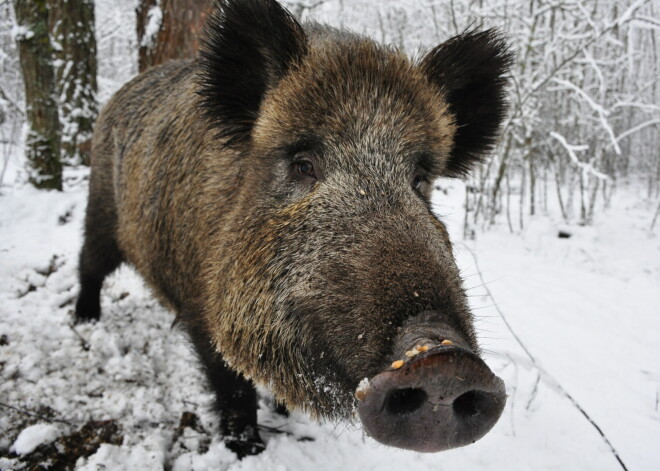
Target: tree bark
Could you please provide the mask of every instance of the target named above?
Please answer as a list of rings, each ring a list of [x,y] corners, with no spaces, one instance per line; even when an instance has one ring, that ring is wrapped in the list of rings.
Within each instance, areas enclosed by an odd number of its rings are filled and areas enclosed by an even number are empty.
[[[203,26],[209,8],[211,4],[211,0],[140,0],[137,10],[137,35],[139,46],[139,71],[142,72],[150,67],[160,64],[172,59],[191,58],[195,56],[199,47],[198,39]]]
[[[26,155],[30,168],[29,181],[38,188],[62,190],[62,166],[60,158],[60,129],[57,105],[55,97],[55,80],[52,62],[52,47],[49,36],[49,12],[47,0],[14,0],[14,5],[18,27],[16,38],[19,50],[20,62],[25,88],[26,114],[29,130],[26,139]]]
[[[62,143],[63,157],[67,162],[89,164],[89,142],[92,136],[93,125],[98,113],[97,95],[97,49],[94,24],[95,20],[93,0],[51,0],[50,24],[54,45],[55,71],[60,103],[62,130]]]

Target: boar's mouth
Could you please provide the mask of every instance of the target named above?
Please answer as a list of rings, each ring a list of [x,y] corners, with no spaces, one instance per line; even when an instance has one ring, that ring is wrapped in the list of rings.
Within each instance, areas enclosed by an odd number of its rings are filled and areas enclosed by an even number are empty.
[[[481,438],[495,425],[503,410],[506,400],[505,388],[502,380],[495,375],[477,355],[464,348],[453,345],[440,345],[426,350],[426,345],[420,348],[412,359],[394,362],[391,367],[367,381],[363,381],[356,392],[358,403],[358,413],[367,434],[383,444],[420,452],[436,452],[470,444]]]

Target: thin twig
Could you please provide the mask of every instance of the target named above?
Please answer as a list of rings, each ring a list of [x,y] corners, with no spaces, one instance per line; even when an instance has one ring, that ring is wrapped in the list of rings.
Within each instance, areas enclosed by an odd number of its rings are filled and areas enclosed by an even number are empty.
[[[74,425],[70,422],[62,419],[49,418],[33,412],[6,404],[7,403],[0,402],[0,407],[4,407],[13,410],[22,414],[41,419],[42,420],[50,422],[56,422],[65,424],[70,426]]]
[[[25,114],[21,107],[11,99],[8,96],[4,91],[2,87],[0,85],[0,100],[2,100],[6,102],[15,114],[16,114],[22,118],[26,115]]]
[[[538,393],[538,388],[540,381],[541,377],[540,373],[537,373],[537,377],[535,381],[534,386],[529,399],[526,406],[526,410],[529,411],[533,402],[536,397]]]
[[[74,325],[70,324],[69,323],[69,327],[80,340],[81,341],[81,345],[84,351],[88,351],[90,349],[90,345],[88,341],[75,329]]]
[[[285,434],[289,436],[294,436],[294,434],[279,427],[267,426],[269,425],[261,424],[257,424],[257,428],[258,428],[267,432],[272,433],[281,434]]]
[[[653,230],[659,215],[660,215],[660,202],[659,200],[658,205],[656,211],[651,224],[650,231],[652,232]]]
[[[484,288],[494,304],[496,310],[511,334],[530,360],[532,364],[546,381],[554,385],[573,405],[587,420],[598,433],[609,448],[611,452],[624,471],[628,471],[628,469],[622,460],[618,452],[600,427],[581,405],[560,383],[557,379],[541,367],[521,339],[516,333],[507,319],[503,312],[497,304],[488,286],[482,276],[476,255],[466,244],[462,244],[472,257],[483,284]]]
[[[519,373],[518,365],[509,354],[505,355],[513,366],[515,375],[515,384],[512,388],[511,394],[509,395],[510,399],[511,410],[510,419],[511,424],[512,434],[515,438],[516,435],[514,411],[515,407],[515,403]]]

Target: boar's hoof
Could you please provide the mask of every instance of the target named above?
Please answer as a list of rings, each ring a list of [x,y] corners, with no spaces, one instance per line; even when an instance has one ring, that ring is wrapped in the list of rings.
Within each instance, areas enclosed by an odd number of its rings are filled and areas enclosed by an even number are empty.
[[[252,436],[232,437],[228,437],[224,439],[226,447],[236,454],[239,459],[242,459],[247,456],[256,455],[265,450],[265,445],[257,433]]]
[[[290,413],[287,407],[284,403],[280,402],[276,402],[274,409],[275,413],[284,417],[289,417]]]
[[[81,295],[78,299],[76,304],[73,322],[76,324],[92,322],[98,321],[100,317],[100,305],[98,300],[88,299],[88,297]]]
[[[375,439],[384,444],[421,452],[435,452],[470,444],[482,437],[494,426],[501,414],[506,401],[504,382],[495,375],[477,355],[465,349],[453,345],[431,349],[414,357],[399,368],[386,370],[370,380],[368,385],[360,388],[358,412],[366,432]]]

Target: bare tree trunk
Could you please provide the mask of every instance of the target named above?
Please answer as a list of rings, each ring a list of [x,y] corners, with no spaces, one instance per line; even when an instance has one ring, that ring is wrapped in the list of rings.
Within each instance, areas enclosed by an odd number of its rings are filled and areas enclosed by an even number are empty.
[[[513,226],[511,218],[511,209],[510,204],[511,194],[510,179],[508,174],[507,173],[505,182],[506,182],[507,195],[506,196],[506,203],[507,207],[506,211],[507,221],[510,232],[511,233],[513,234],[514,232]]]
[[[152,57],[155,53],[157,42],[158,33],[162,25],[162,11],[160,4],[157,0],[140,0],[136,9],[136,24],[137,40],[139,48],[138,51],[138,71],[141,72],[149,68],[152,64]]]
[[[567,185],[567,191],[568,191],[565,209],[566,209],[566,214],[569,218],[573,216],[575,195],[575,190],[577,185],[577,181],[581,174],[580,172],[574,172],[569,169],[564,169],[565,173],[567,173],[568,180]]]
[[[547,215],[548,209],[548,168],[547,161],[546,159],[546,163],[543,168],[543,210]]]
[[[198,38],[203,27],[206,15],[211,4],[211,0],[140,0],[137,10],[137,35],[139,46],[139,71],[141,72],[151,67],[165,62],[172,59],[191,58],[195,56],[199,47]]]
[[[520,231],[524,230],[524,210],[525,194],[527,183],[527,170],[523,159],[523,163],[521,166],[522,172],[521,179],[519,209],[519,221]]]
[[[598,191],[600,183],[600,179],[596,179],[591,193],[587,215],[587,224],[592,224],[593,220],[596,202],[598,194]]]
[[[657,160],[657,167],[656,169],[654,182],[655,188],[655,193],[656,195],[660,194],[660,183],[659,185],[660,179],[660,158],[658,159]]]
[[[32,184],[38,188],[62,190],[62,166],[60,158],[60,129],[57,105],[55,98],[55,80],[52,62],[52,47],[49,36],[49,12],[47,0],[15,0],[14,5],[19,32],[16,37],[19,50],[20,62],[25,88],[26,113],[29,129],[26,140],[26,156],[31,168],[29,179]]]
[[[586,193],[585,184],[585,174],[581,171],[579,176],[580,198],[580,225],[588,225],[587,217],[587,213],[585,199],[585,191]]]
[[[474,240],[476,236],[476,232],[470,220],[469,214],[473,209],[470,204],[470,194],[476,187],[471,184],[470,182],[466,182],[465,189],[465,212],[463,232],[463,236],[464,240]]]
[[[492,203],[491,214],[491,224],[494,224],[495,217],[496,215],[494,203],[497,199],[502,181],[507,173],[507,165],[511,150],[512,143],[513,141],[512,134],[509,134],[505,148],[502,154],[502,156],[495,181],[493,186],[491,198]],[[481,198],[475,214],[475,220],[478,216],[478,213],[481,206]],[[485,186],[485,179],[482,185],[482,195],[486,193]],[[488,168],[490,170],[491,161]]]
[[[558,170],[555,170],[555,178],[557,194],[559,204],[562,215],[564,221],[568,221],[568,217],[564,204],[562,196],[561,189],[562,184],[560,179],[560,175]]]
[[[527,155],[529,164],[530,184],[530,215],[534,216],[536,212],[536,173],[535,164],[534,151],[531,147],[531,139],[526,137]]]
[[[57,64],[55,71],[59,95],[62,126],[62,143],[63,157],[67,162],[89,164],[90,143],[94,122],[98,113],[98,105],[96,100],[97,86],[97,68],[94,5],[93,0],[51,0],[51,12],[50,19],[52,35],[55,47],[54,54]]]

